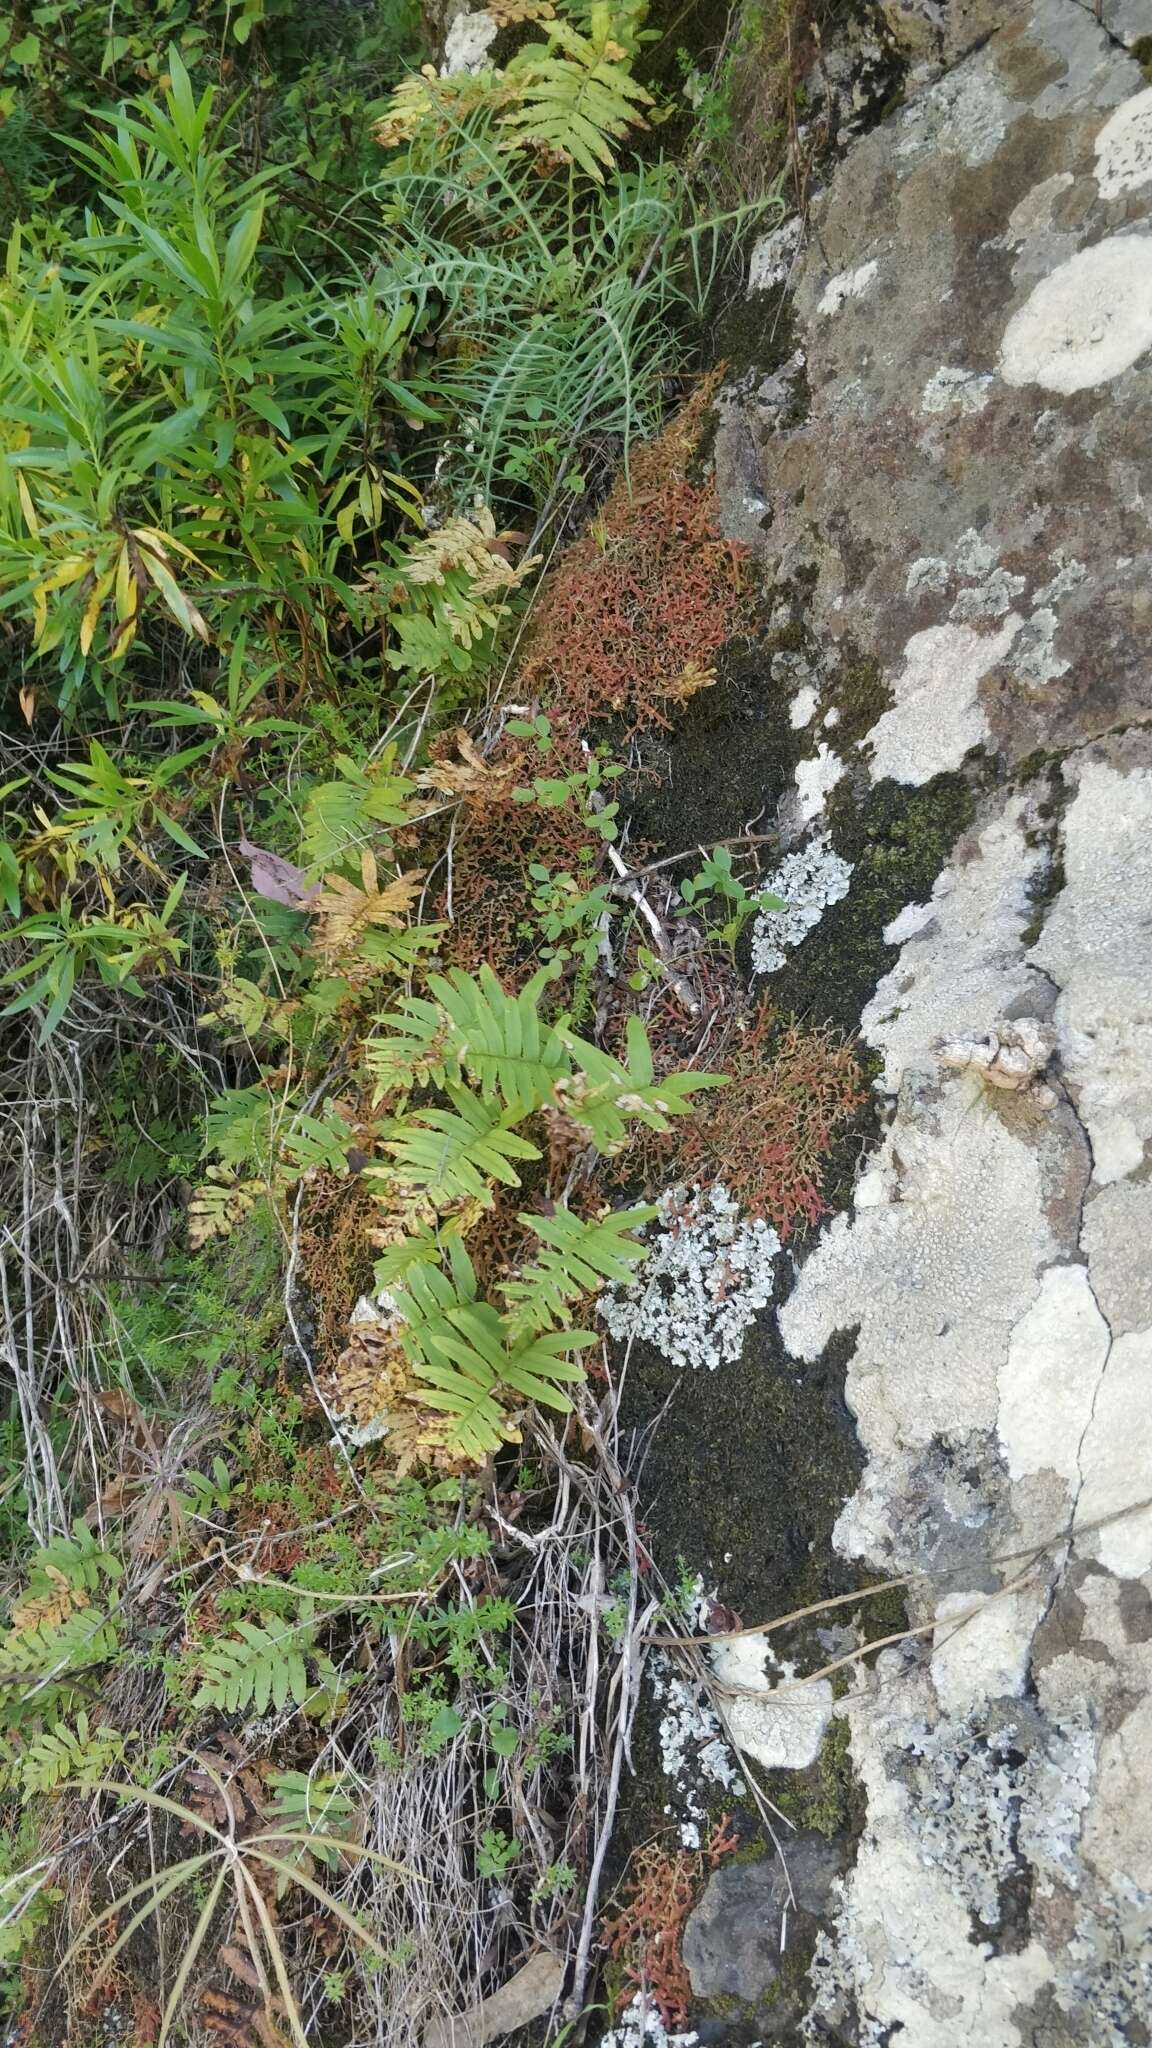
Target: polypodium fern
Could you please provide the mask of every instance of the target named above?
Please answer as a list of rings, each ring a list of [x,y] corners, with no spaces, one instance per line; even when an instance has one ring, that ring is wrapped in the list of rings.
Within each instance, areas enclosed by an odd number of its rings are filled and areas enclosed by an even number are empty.
[[[191,1704],[195,1707],[214,1707],[234,1714],[252,1709],[261,1714],[271,1705],[280,1711],[290,1701],[301,1707],[312,1691],[304,1655],[311,1645],[312,1631],[309,1625],[286,1625],[273,1631],[246,1621],[237,1621],[237,1636],[217,1639],[204,1645],[200,1657],[201,1682]]]
[[[121,1641],[113,1623],[103,1610],[87,1604],[64,1614],[57,1620],[46,1620],[11,1631],[0,1640],[0,1726],[11,1732],[41,1722],[45,1716],[60,1715],[75,1698],[79,1675],[118,1656]]]
[[[502,1392],[564,1411],[571,1406],[561,1384],[580,1382],[584,1372],[569,1354],[597,1341],[592,1331],[569,1330],[555,1333],[515,1327],[490,1304],[478,1299],[474,1270],[460,1239],[450,1234],[445,1241],[452,1272],[423,1262],[409,1268],[406,1287],[393,1296],[402,1321],[400,1336],[421,1386],[421,1401],[452,1418],[454,1441],[463,1454],[478,1461],[496,1449],[508,1434]]]
[[[408,1186],[426,1190],[436,1203],[443,1206],[465,1197],[478,1201],[485,1207],[492,1206],[491,1179],[512,1187],[520,1184],[512,1160],[539,1159],[539,1149],[510,1127],[522,1112],[494,1109],[465,1088],[450,1085],[445,1089],[452,1109],[429,1107],[413,1112],[406,1121],[395,1125],[383,1145],[396,1161],[395,1174]],[[388,1177],[387,1169],[371,1169]]]
[[[432,1000],[410,997],[385,1019],[366,1051],[380,1094],[402,1104],[414,1088],[438,1088],[451,1106],[421,1104],[393,1118],[382,1141],[392,1164],[366,1169],[385,1185],[384,1198],[402,1196],[417,1226],[391,1232],[376,1270],[377,1285],[389,1291],[400,1322],[397,1333],[419,1386],[419,1401],[451,1419],[451,1449],[480,1460],[509,1435],[506,1407],[528,1399],[563,1410],[571,1406],[563,1387],[584,1378],[574,1355],[597,1340],[592,1332],[567,1328],[571,1305],[607,1282],[625,1283],[644,1251],[629,1234],[655,1212],[640,1207],[587,1224],[562,1208],[550,1216],[521,1216],[542,1242],[538,1259],[504,1284],[504,1310],[478,1299],[475,1276],[460,1233],[468,1227],[464,1213],[494,1207],[496,1186],[519,1186],[515,1161],[540,1159],[540,1148],[514,1128],[539,1110],[558,1111],[603,1154],[620,1150],[634,1119],[662,1133],[699,1088],[721,1085],[724,1077],[689,1072],[656,1079],[649,1040],[639,1019],[628,1020],[626,1059],[605,1053],[572,1034],[565,1019],[546,1024],[538,1007],[548,978],[538,974],[519,995],[509,995],[487,967],[476,978],[459,970],[428,978]],[[455,1210],[458,1227],[440,1234],[446,1212]]]
[[[517,104],[500,118],[499,127],[514,130],[516,143],[526,143],[547,154],[570,160],[597,184],[616,161],[612,142],[621,140],[632,126],[645,126],[643,109],[653,104],[651,96],[631,75],[626,51],[612,39],[610,8],[601,2],[592,6],[589,37],[559,19],[547,23],[547,44],[529,43],[512,59],[505,74],[506,84],[516,92]]]
[[[12,1621],[19,1626],[19,1615],[29,1613],[43,1603],[50,1605],[58,1601],[64,1588],[73,1593],[94,1594],[104,1582],[116,1582],[122,1575],[123,1567],[119,1558],[101,1545],[86,1523],[77,1520],[70,1537],[56,1539],[34,1551],[29,1569],[27,1585],[12,1610]]]
[[[455,1084],[467,1074],[478,1086],[484,1099],[501,1099],[507,1108],[523,1115],[549,1101],[557,1079],[571,1071],[571,1060],[558,1027],[544,1025],[538,1003],[548,976],[538,973],[518,995],[506,992],[489,966],[483,965],[477,978],[458,969],[428,978],[436,1002],[409,997],[397,1011],[380,1020],[383,1034],[367,1042],[367,1060],[381,1093],[408,1089],[415,1083]]]
[[[564,1036],[576,1069],[570,1080],[559,1085],[557,1102],[586,1131],[599,1152],[613,1155],[626,1144],[628,1119],[635,1119],[658,1133],[668,1131],[670,1118],[690,1113],[693,1092],[727,1085],[727,1076],[687,1071],[655,1078],[651,1048],[641,1019],[629,1015],[626,1026],[627,1063],[566,1032]]]
[[[607,1283],[624,1284],[633,1277],[633,1269],[644,1257],[648,1248],[631,1234],[657,1217],[657,1205],[646,1204],[608,1214],[588,1223],[561,1206],[551,1216],[521,1215],[518,1220],[544,1241],[539,1256],[503,1285],[503,1294],[509,1306],[508,1325],[512,1332],[566,1324],[570,1304]]]
[[[67,1781],[83,1784],[104,1776],[111,1765],[123,1761],[125,1737],[115,1728],[91,1728],[87,1712],[80,1711],[74,1727],[62,1722],[36,1735],[13,1761],[10,1767],[11,1776],[18,1781],[24,1797],[51,1790]]]

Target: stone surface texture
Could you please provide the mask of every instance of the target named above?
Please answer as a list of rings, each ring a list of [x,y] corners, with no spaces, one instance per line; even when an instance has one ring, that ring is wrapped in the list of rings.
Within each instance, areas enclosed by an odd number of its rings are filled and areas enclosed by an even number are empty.
[[[736,1998],[748,2003],[758,2001],[779,1979],[789,1916],[822,1914],[826,1910],[832,1885],[842,1863],[835,1848],[815,1832],[800,1833],[791,1841],[787,1872],[776,1856],[716,1869],[687,1922],[683,1940],[683,1954],[695,1995],[706,1998]]]
[[[850,1209],[833,1219],[802,1263],[779,1327],[801,1371],[842,1331],[856,1332],[845,1388],[867,1461],[834,1540],[874,1572],[925,1572],[908,1590],[909,1619],[924,1631],[858,1669],[845,1709],[868,1812],[854,1867],[838,1880],[812,1966],[802,2039],[906,2048],[1131,2048],[1152,2038],[1152,1509],[1152,1205],[1152,92],[1129,46],[1152,29],[1152,9],[1124,0],[1004,0],[988,6],[890,0],[886,14],[914,48],[904,101],[830,169],[801,241],[763,301],[767,323],[786,294],[811,408],[797,420],[747,379],[718,409],[717,473],[732,535],[756,540],[765,585],[811,588],[807,625],[831,662],[845,649],[878,665],[888,702],[865,736],[836,747],[844,770],[833,785],[817,760],[825,703],[811,676],[792,723],[810,762],[789,815],[799,847],[890,786],[911,790],[960,772],[975,795],[975,816],[930,893],[891,924],[861,1029],[877,1056],[884,1135],[861,1169]],[[1042,1083],[1011,1093],[933,1057],[934,1043],[977,1038],[1012,1019],[1039,1020],[1055,1047]],[[740,1872],[714,1878],[693,1935],[693,1973],[719,1991],[762,1966],[741,1934],[737,1963],[716,1960],[711,1929]]]

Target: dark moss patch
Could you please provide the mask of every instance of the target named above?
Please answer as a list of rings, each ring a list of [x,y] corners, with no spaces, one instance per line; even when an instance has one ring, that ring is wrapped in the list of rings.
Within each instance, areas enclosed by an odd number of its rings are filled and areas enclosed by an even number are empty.
[[[1029,880],[1028,891],[1031,915],[1021,934],[1021,942],[1025,948],[1035,945],[1041,934],[1050,907],[1063,890],[1066,878],[1062,850],[1062,820],[1074,792],[1062,774],[1063,753],[1038,751],[1019,764],[1012,778],[1016,787],[1043,780],[1047,782],[1049,792],[1036,803],[1037,825],[1025,834],[1026,844],[1045,848],[1047,861]]]
[[[1152,34],[1138,37],[1130,46],[1130,53],[1140,67],[1146,79],[1152,84]]]
[[[772,1317],[749,1333],[741,1359],[715,1370],[680,1370],[646,1345],[634,1350],[625,1387],[624,1424],[642,1431],[671,1399],[670,1411],[653,1437],[637,1491],[649,1541],[666,1575],[675,1578],[679,1558],[713,1580],[747,1624],[769,1619],[795,1606],[848,1591],[857,1583],[854,1569],[831,1551],[830,1526],[857,1484],[863,1460],[843,1394],[844,1371],[854,1343],[850,1334],[836,1337],[818,1361],[799,1366],[785,1350]]]
[[[829,909],[771,982],[771,991],[781,1010],[816,1023],[830,1022],[849,1032],[857,1030],[861,1013],[881,977],[895,961],[898,949],[883,944],[883,928],[908,904],[928,896],[955,843],[974,815],[976,797],[963,775],[940,775],[920,789],[910,790],[888,779],[864,796],[846,780],[832,793],[827,810],[835,850],[855,865],[848,896]]]
[[[850,641],[846,641],[835,665],[830,667],[821,696],[821,710],[835,709],[839,716],[831,734],[831,743],[842,758],[852,748],[861,745],[878,720],[892,706],[891,686],[885,681],[880,664],[875,658],[866,656]]]
[[[709,329],[707,357],[708,364],[724,363],[742,380],[763,378],[781,367],[795,352],[795,317],[791,296],[783,284],[750,293],[743,291],[727,305]],[[785,424],[796,424],[806,413],[806,405],[795,420],[789,419]],[[807,393],[807,379],[802,380]]]
[[[839,1716],[831,1722],[816,1760],[806,1771],[779,1771],[763,1774],[769,1800],[800,1830],[814,1830],[829,1839],[842,1835],[854,1842],[863,1830],[867,1801],[851,1762],[848,1721]]]
[[[631,806],[633,833],[651,845],[672,851],[699,843],[712,844],[743,832],[757,818],[756,831],[769,829],[781,793],[791,779],[800,749],[787,721],[787,685],[772,675],[772,660],[780,642],[774,634],[730,645],[720,657],[718,682],[692,699],[678,720],[673,742],[648,740],[644,751],[660,782],[638,781]]]

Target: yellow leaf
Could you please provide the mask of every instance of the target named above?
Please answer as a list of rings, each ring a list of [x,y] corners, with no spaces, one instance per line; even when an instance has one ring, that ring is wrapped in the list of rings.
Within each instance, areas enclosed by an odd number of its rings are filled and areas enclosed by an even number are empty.
[[[91,557],[73,556],[65,559],[53,574],[41,581],[36,590],[37,596],[44,596],[58,589],[78,581],[92,569]]]
[[[122,544],[115,571],[115,601],[118,620],[123,624],[135,619],[139,601],[139,592],[133,569],[129,544],[125,540]]]
[[[173,615],[188,633],[208,643],[210,639],[208,626],[195,604],[181,588],[169,568],[157,556],[146,550],[141,550],[141,558],[145,571],[164,599]]]
[[[17,473],[17,486],[26,524],[32,537],[39,538],[40,529],[35,507],[25,478],[22,472]]]
[[[207,566],[188,546],[173,536],[148,527],[138,527],[132,530],[133,537],[147,549],[159,555],[162,560],[167,561],[167,549],[173,548],[187,560],[208,574],[214,573]]]
[[[715,669],[689,661],[677,678],[666,683],[655,683],[651,684],[654,694],[677,702],[685,702],[700,691],[714,686],[716,679]]]
[[[114,579],[115,571],[106,571],[95,580],[82,620],[79,637],[80,652],[86,656],[90,651],[102,604]]]

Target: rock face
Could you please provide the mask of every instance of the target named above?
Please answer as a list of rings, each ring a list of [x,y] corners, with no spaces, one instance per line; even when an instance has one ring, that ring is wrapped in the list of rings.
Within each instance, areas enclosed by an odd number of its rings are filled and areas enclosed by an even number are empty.
[[[786,1866],[776,1857],[720,1868],[714,1873],[686,1925],[682,1947],[694,1994],[705,1999],[733,1998],[752,2005],[778,1986],[787,1950],[787,1922],[803,1916],[818,1916],[827,1910],[830,1888],[841,1862],[834,1848],[817,1833],[804,1833],[790,1839]],[[771,2032],[772,2005],[781,2007],[778,1990],[766,2011]],[[794,2024],[796,2013],[793,2001],[790,2016]]]
[[[1068,0],[949,6],[890,6],[919,24],[920,44],[904,105],[847,152],[815,205],[798,253],[759,265],[765,334],[787,331],[787,346],[721,404],[716,463],[730,532],[758,546],[766,588],[807,592],[806,629],[838,673],[849,649],[884,685],[867,727],[851,727],[810,672],[794,708],[806,749],[782,815],[796,848],[843,830],[887,789],[964,778],[974,814],[933,888],[890,924],[861,1026],[878,1059],[888,1127],[854,1194],[803,1265],[779,1327],[797,1362],[815,1361],[836,1331],[856,1330],[846,1390],[868,1463],[837,1524],[836,1545],[876,1571],[927,1574],[912,1590],[909,1618],[926,1632],[883,1654],[845,1707],[869,1810],[855,1868],[842,1879],[813,1963],[804,2038],[907,2048],[1097,2048],[1152,2040],[1152,1509],[1152,1178],[1152,91],[1125,43],[1152,29],[1147,7]],[[728,1895],[718,1874],[693,1927],[694,1976],[761,1968],[741,1936],[727,1965],[709,1959],[710,1930]],[[1018,1086],[993,1085],[986,1070],[1000,1047],[1026,1048]],[[789,996],[801,990],[819,926],[790,954]]]

